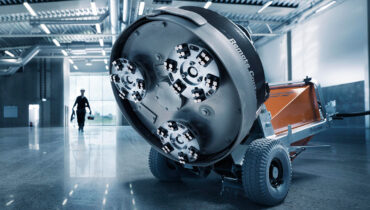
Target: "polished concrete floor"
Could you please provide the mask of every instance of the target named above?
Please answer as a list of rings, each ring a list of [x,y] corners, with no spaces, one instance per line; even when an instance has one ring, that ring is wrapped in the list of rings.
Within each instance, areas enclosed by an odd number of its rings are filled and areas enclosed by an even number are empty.
[[[203,209],[261,209],[266,207],[256,205],[248,201],[241,193],[231,189],[227,189],[221,194],[221,187],[220,178],[213,174],[206,179],[186,180],[179,183],[162,183],[153,178],[148,168],[148,153],[150,148],[146,142],[129,127],[88,127],[83,135],[79,135],[76,129],[54,128],[18,128],[0,129],[0,209],[135,209],[139,210],[150,209],[190,209],[194,210]],[[285,202],[271,209],[370,209],[370,131],[362,129],[350,129],[331,129],[313,138],[312,144],[329,144],[333,147],[329,150],[315,150],[303,152],[293,163],[294,174],[291,188]]]

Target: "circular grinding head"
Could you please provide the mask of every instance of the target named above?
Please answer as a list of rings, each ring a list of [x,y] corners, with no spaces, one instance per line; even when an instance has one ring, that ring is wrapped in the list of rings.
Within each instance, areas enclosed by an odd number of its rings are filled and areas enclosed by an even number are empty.
[[[119,96],[123,99],[127,99],[132,101],[137,102],[141,101],[145,94],[145,81],[140,69],[134,64],[130,62],[126,59],[121,58],[112,62],[113,68],[111,71],[111,80],[115,85],[116,88],[119,92]]]
[[[157,13],[140,19],[127,28],[120,36],[113,47],[111,59],[111,74],[113,91],[122,112],[130,123],[151,145],[165,156],[181,163],[202,166],[210,165],[225,157],[245,138],[254,122],[259,108],[268,94],[266,89],[265,80],[261,63],[245,31],[225,18],[211,11],[195,7],[187,7],[182,9],[174,8],[164,9]]]
[[[181,122],[169,121],[160,126],[157,130],[157,133],[160,138],[163,145],[162,150],[166,153],[178,158],[181,163],[192,162],[197,160],[199,151],[199,145],[198,141],[192,131],[185,125]]]
[[[205,49],[199,46],[192,44],[184,43],[176,46],[170,54],[168,59],[164,62],[164,68],[168,71],[168,75],[174,90],[177,94],[181,94],[187,98],[192,100],[196,103],[202,102],[216,92],[219,81],[219,71],[216,62],[211,54]]]

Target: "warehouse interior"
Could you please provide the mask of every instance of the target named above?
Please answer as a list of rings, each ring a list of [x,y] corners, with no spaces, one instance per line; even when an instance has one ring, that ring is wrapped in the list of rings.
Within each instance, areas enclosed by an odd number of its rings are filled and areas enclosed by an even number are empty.
[[[157,0],[0,0],[0,209],[213,209],[263,209],[269,207],[254,203],[247,199],[238,187],[224,185],[220,176],[212,173],[205,179],[189,178],[179,182],[161,182],[155,179],[148,168],[148,155],[151,147],[131,125],[120,110],[113,93],[109,73],[112,48],[120,34],[135,21],[164,7],[196,6],[212,10],[247,29],[250,34],[250,39],[262,61],[266,79],[269,84],[291,81],[302,81],[308,77],[320,84],[325,102],[335,101],[337,113],[365,112],[370,109],[370,3],[365,0]],[[293,173],[289,193],[283,202],[272,208],[277,209],[370,209],[370,120],[369,115],[333,120],[329,129],[314,136],[310,144],[325,146],[308,149],[292,161]],[[71,121],[72,108],[81,89],[85,90],[94,120],[86,120],[84,133],[79,132],[77,120]]]

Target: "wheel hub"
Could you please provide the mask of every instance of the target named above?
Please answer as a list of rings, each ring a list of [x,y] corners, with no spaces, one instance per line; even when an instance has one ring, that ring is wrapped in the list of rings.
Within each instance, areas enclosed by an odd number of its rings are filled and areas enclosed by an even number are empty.
[[[279,174],[278,169],[277,167],[273,167],[273,177],[274,179],[278,178],[278,172]]]
[[[269,180],[272,187],[276,188],[280,186],[283,182],[283,169],[282,164],[280,160],[276,158],[274,158],[271,162],[269,169]]]

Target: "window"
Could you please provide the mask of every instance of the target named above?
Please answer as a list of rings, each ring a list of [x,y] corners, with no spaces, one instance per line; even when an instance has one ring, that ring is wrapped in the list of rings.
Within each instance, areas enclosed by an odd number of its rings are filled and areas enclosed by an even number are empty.
[[[90,106],[93,114],[95,118],[94,120],[86,120],[85,123],[87,125],[117,125],[117,112],[116,103],[113,94],[111,86],[109,77],[107,73],[72,73],[70,77],[70,107],[73,107],[76,97],[80,95],[80,91],[82,88],[86,90],[85,95],[89,101]],[[72,126],[77,124],[76,120],[73,121]]]

